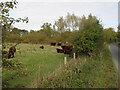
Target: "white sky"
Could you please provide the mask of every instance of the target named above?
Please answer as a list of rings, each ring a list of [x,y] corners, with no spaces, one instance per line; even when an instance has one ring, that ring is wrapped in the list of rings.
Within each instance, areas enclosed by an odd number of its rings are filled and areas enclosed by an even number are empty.
[[[80,17],[84,15],[86,16],[90,14],[91,12],[91,14],[96,16],[102,20],[102,25],[103,23],[104,28],[113,27],[117,32],[118,18],[118,0],[105,0],[107,1],[99,0],[65,0],[17,0],[18,2],[17,9],[12,10],[10,14],[13,17],[17,18],[22,17],[20,18],[28,17],[29,19],[29,23],[25,24],[26,23],[17,23],[13,26],[23,29],[32,30],[39,30],[41,26],[43,23],[48,22],[54,24],[55,21],[61,16],[65,17],[67,15],[67,11],[68,12],[72,14],[73,13],[78,16]]]

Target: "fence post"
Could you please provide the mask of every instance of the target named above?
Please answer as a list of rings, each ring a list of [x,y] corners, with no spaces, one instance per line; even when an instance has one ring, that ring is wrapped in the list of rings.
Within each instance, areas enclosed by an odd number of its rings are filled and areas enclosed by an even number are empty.
[[[73,57],[75,61],[76,56],[75,58],[75,53],[73,53]]]
[[[65,66],[67,62],[67,58],[65,57],[64,57],[64,62]]]

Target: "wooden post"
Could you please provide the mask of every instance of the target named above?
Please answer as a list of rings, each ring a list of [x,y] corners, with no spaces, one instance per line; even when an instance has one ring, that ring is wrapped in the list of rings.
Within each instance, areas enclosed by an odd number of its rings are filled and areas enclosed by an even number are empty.
[[[64,57],[64,62],[65,66],[67,62],[67,58],[65,57]]]
[[[75,58],[75,53],[73,53],[73,57],[75,61],[76,56]]]

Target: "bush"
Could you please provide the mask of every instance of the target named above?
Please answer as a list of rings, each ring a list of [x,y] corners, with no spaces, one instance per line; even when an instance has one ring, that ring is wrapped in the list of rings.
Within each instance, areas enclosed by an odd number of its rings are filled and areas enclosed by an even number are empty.
[[[22,63],[21,63],[17,61],[11,60],[10,58],[10,60],[3,58],[2,63],[3,68],[16,69],[22,68]]]

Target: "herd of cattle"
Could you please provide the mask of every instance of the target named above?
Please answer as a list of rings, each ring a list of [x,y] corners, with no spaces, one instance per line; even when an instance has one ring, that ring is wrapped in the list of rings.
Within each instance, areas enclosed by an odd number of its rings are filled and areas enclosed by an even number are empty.
[[[68,54],[70,57],[71,52],[72,53],[74,46],[72,45],[62,45],[62,43],[50,43],[51,46],[61,46],[61,49],[57,48],[56,49],[57,53],[61,53]],[[44,46],[40,46],[41,49],[44,49]]]
[[[72,45],[62,45],[62,43],[50,43],[51,46],[61,46],[61,50],[60,48],[56,48],[57,53],[61,53],[68,54],[70,57],[71,52],[72,53],[74,46]],[[17,44],[9,48],[8,54],[7,56],[8,60],[9,58],[13,58],[16,51],[16,48]],[[38,48],[44,49],[46,47],[42,45],[43,46],[41,46]]]

